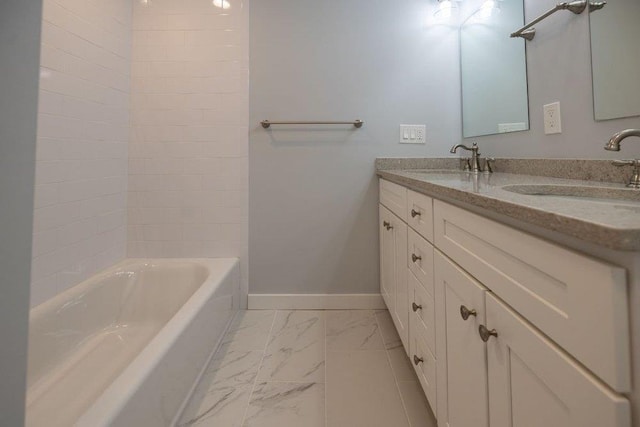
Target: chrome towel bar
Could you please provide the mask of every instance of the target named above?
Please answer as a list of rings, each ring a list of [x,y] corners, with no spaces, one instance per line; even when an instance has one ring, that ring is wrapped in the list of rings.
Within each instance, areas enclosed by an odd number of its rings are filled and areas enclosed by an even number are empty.
[[[284,125],[288,124],[295,125],[338,125],[347,124],[352,125],[357,128],[361,128],[364,122],[359,119],[352,121],[274,121],[264,120],[260,122],[263,128],[267,129],[272,125]]]
[[[514,32],[509,36],[512,38],[521,37],[531,42],[535,36],[536,32],[535,28],[530,28],[556,12],[562,10],[568,10],[576,14],[580,14],[587,8],[587,0],[578,0],[575,1],[559,3],[553,8],[523,27]],[[597,2],[591,1],[589,5],[591,11],[601,9],[607,2]]]

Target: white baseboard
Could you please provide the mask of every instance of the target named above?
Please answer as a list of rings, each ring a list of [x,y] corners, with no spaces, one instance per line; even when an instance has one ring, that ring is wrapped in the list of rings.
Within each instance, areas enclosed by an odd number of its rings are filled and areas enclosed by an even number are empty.
[[[381,294],[248,294],[248,309],[275,309],[288,310],[286,309],[311,310],[354,309],[387,309]]]

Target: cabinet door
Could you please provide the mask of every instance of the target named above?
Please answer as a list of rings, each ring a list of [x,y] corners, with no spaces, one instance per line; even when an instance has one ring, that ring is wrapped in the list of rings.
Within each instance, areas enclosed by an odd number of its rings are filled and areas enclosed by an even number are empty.
[[[391,223],[391,212],[380,204],[379,209],[380,262],[380,291],[389,310],[394,306],[395,286],[395,261],[396,257],[395,248],[395,243],[393,237],[393,232],[388,227]]]
[[[438,421],[440,426],[461,427],[487,427],[489,422],[488,409],[487,367],[486,346],[478,334],[478,326],[485,321],[485,297],[486,289],[460,268],[436,250],[435,263],[436,291],[436,306],[441,308],[437,313],[436,324],[438,339],[436,347],[438,364],[437,387],[438,411]]]
[[[488,340],[488,363],[491,427],[627,427],[631,426],[629,402],[602,383],[517,314],[490,293],[486,302],[487,329],[495,329],[498,337],[490,336]]]
[[[384,207],[380,206],[381,225],[380,229],[381,243],[381,291],[405,349],[408,355],[409,303],[407,276],[408,269],[407,262],[407,225],[399,218]]]

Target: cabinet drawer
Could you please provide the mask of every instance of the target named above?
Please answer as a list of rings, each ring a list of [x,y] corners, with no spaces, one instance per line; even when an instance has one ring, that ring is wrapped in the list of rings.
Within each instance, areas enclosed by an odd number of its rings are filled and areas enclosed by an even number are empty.
[[[434,237],[436,246],[539,329],[571,354],[616,390],[622,392],[630,391],[630,359],[626,275],[625,270],[559,246],[515,229],[436,200],[434,204]]]
[[[434,278],[433,274],[434,258],[434,251],[433,246],[415,232],[410,227],[408,230],[408,255],[407,259],[408,267],[422,285],[429,293],[430,295],[434,295]]]
[[[410,331],[420,329],[422,334],[425,338],[429,348],[434,354],[436,353],[435,326],[435,305],[433,296],[428,293],[411,272],[409,272],[409,292],[410,298],[409,303],[410,311]]]
[[[379,180],[379,199],[381,204],[382,204],[404,221],[407,222],[407,189],[404,187],[394,183],[381,179]]]
[[[415,370],[428,401],[435,416],[438,418],[436,400],[436,360],[427,345],[425,337],[417,331],[411,333],[410,344],[410,356],[411,363]]]
[[[432,243],[433,241],[433,199],[425,195],[415,192],[411,190],[407,190],[407,223],[422,236]]]

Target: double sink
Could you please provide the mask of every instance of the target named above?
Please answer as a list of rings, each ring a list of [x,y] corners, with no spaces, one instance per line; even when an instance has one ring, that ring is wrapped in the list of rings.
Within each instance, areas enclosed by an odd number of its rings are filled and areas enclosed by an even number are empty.
[[[579,201],[599,203],[633,205],[640,206],[640,191],[636,189],[613,187],[606,187],[586,185],[535,184],[512,184],[500,186],[501,189],[511,193],[528,196],[550,198],[562,198]],[[449,179],[453,176],[457,175],[463,178],[473,176],[472,173],[458,170],[435,169],[433,170],[421,170],[420,173],[428,176],[432,179]]]

